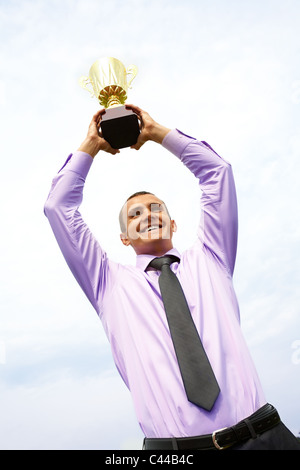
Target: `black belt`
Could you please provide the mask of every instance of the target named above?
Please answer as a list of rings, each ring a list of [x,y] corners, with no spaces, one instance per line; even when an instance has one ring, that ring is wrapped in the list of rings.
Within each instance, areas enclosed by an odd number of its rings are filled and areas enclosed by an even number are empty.
[[[230,447],[238,443],[249,439],[254,438],[277,425],[280,421],[280,417],[276,409],[271,404],[266,404],[252,415],[233,426],[215,431],[211,434],[184,438],[144,438],[144,450],[193,450],[209,450],[215,449],[222,450]]]

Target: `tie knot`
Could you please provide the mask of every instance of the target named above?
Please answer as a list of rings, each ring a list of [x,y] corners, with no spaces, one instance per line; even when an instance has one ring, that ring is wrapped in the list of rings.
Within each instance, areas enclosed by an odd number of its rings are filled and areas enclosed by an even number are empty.
[[[177,257],[172,255],[168,255],[166,256],[158,257],[153,259],[149,264],[148,266],[158,270],[161,270],[164,265],[168,265],[169,267],[172,263],[176,262],[180,262],[180,259]]]

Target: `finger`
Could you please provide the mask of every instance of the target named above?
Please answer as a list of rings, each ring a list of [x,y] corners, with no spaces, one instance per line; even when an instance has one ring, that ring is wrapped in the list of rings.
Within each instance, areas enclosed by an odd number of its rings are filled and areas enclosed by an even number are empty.
[[[143,145],[146,141],[142,139],[138,138],[138,139],[136,143],[137,144],[132,145],[130,148],[137,150],[139,150]]]
[[[119,149],[114,149],[108,145],[108,146],[103,149],[105,152],[110,154],[115,155],[121,152],[120,151]]]
[[[92,120],[92,123],[97,125],[98,128],[100,126],[100,124],[102,117],[106,112],[105,108],[104,108],[100,110],[95,113]]]
[[[96,122],[98,121],[100,116],[101,110],[98,111],[93,115],[92,122]]]
[[[119,149],[115,149],[111,147],[111,146],[106,140],[102,138],[103,142],[103,149],[104,151],[113,155],[118,154],[116,153],[120,153],[120,151]]]
[[[99,115],[101,119],[102,117],[106,112],[106,109],[104,108],[103,108],[99,111]]]
[[[142,109],[132,104],[127,104],[125,105],[126,109],[130,109],[134,112],[140,116],[142,115],[143,111]]]
[[[136,144],[130,147],[130,148],[138,151],[141,147],[142,145],[143,144],[140,145]]]
[[[113,155],[115,155],[121,152],[120,151],[119,149],[115,149],[111,148],[112,149],[107,151]]]
[[[140,108],[134,105],[129,104],[128,106],[127,104],[125,105],[126,109],[130,109],[131,110],[138,116],[138,121],[139,129],[141,132],[144,126],[143,114],[145,114],[145,112]]]
[[[94,114],[93,118],[99,118],[97,117],[101,116],[106,113],[106,109],[104,108],[103,108],[99,110]]]

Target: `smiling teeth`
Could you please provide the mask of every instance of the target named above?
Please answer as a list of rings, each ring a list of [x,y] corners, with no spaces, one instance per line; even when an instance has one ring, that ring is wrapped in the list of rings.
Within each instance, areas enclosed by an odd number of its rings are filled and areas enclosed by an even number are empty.
[[[146,231],[148,232],[152,230],[159,229],[159,226],[157,225],[156,225],[149,227]]]

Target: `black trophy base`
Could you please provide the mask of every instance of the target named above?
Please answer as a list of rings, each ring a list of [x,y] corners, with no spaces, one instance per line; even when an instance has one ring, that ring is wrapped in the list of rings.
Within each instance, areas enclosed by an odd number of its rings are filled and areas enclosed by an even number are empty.
[[[139,123],[137,115],[131,110],[126,109],[125,106],[120,106],[107,109],[105,114],[102,116],[101,127],[103,138],[115,149],[119,149],[129,147],[136,143],[140,132]]]

